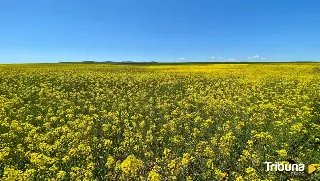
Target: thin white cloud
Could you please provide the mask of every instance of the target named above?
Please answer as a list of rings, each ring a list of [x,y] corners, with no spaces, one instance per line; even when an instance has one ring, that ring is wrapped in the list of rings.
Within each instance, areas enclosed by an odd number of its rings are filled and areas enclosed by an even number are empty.
[[[258,55],[254,55],[256,56],[248,57],[248,59],[259,59],[261,57]]]
[[[233,61],[237,59],[229,58],[229,61]]]
[[[217,59],[226,59],[224,57],[220,57]]]
[[[248,59],[255,59],[266,60],[268,58],[264,57],[258,55],[254,55],[256,56],[248,57]]]
[[[211,57],[209,58],[214,59],[216,57]]]
[[[184,60],[186,58],[181,57],[177,59],[181,60]]]

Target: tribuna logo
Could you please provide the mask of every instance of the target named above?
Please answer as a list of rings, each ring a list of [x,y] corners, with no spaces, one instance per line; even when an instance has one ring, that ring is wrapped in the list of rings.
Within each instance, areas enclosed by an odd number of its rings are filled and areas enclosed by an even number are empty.
[[[267,165],[267,171],[281,171],[279,172],[286,171],[294,171],[301,172],[305,170],[305,165],[303,164],[295,164],[285,163],[283,164],[279,162],[271,163],[273,162],[265,162],[263,163]]]

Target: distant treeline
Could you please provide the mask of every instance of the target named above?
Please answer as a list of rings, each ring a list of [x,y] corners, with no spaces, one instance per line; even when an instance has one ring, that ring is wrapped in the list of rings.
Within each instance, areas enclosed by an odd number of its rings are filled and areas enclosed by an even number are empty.
[[[147,65],[151,64],[170,65],[175,65],[194,64],[272,64],[291,63],[320,63],[320,62],[312,61],[301,61],[283,62],[249,62],[245,61],[239,62],[157,62],[153,61],[149,62],[141,62],[125,61],[119,62],[107,61],[103,62],[91,61],[82,61],[80,62],[60,62],[58,63],[71,64],[132,64]]]

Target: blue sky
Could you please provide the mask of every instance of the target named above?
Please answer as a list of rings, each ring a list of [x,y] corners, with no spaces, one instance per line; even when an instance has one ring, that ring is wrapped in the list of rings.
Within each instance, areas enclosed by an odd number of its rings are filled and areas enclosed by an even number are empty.
[[[2,0],[0,6],[0,63],[52,62],[67,61],[167,61],[261,61],[320,61],[320,0],[314,0],[209,0],[89,0]]]

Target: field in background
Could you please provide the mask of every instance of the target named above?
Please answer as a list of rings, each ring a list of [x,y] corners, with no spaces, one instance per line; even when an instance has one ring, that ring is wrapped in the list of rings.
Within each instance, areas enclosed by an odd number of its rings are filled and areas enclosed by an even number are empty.
[[[320,159],[320,64],[312,63],[286,64],[221,64],[151,65],[62,64],[0,65],[0,179],[15,180],[85,180],[232,180],[287,179],[292,178],[291,172],[267,172],[263,162],[271,162],[280,161],[288,163],[318,164]],[[297,180],[320,179],[319,172],[312,174],[306,174]]]

